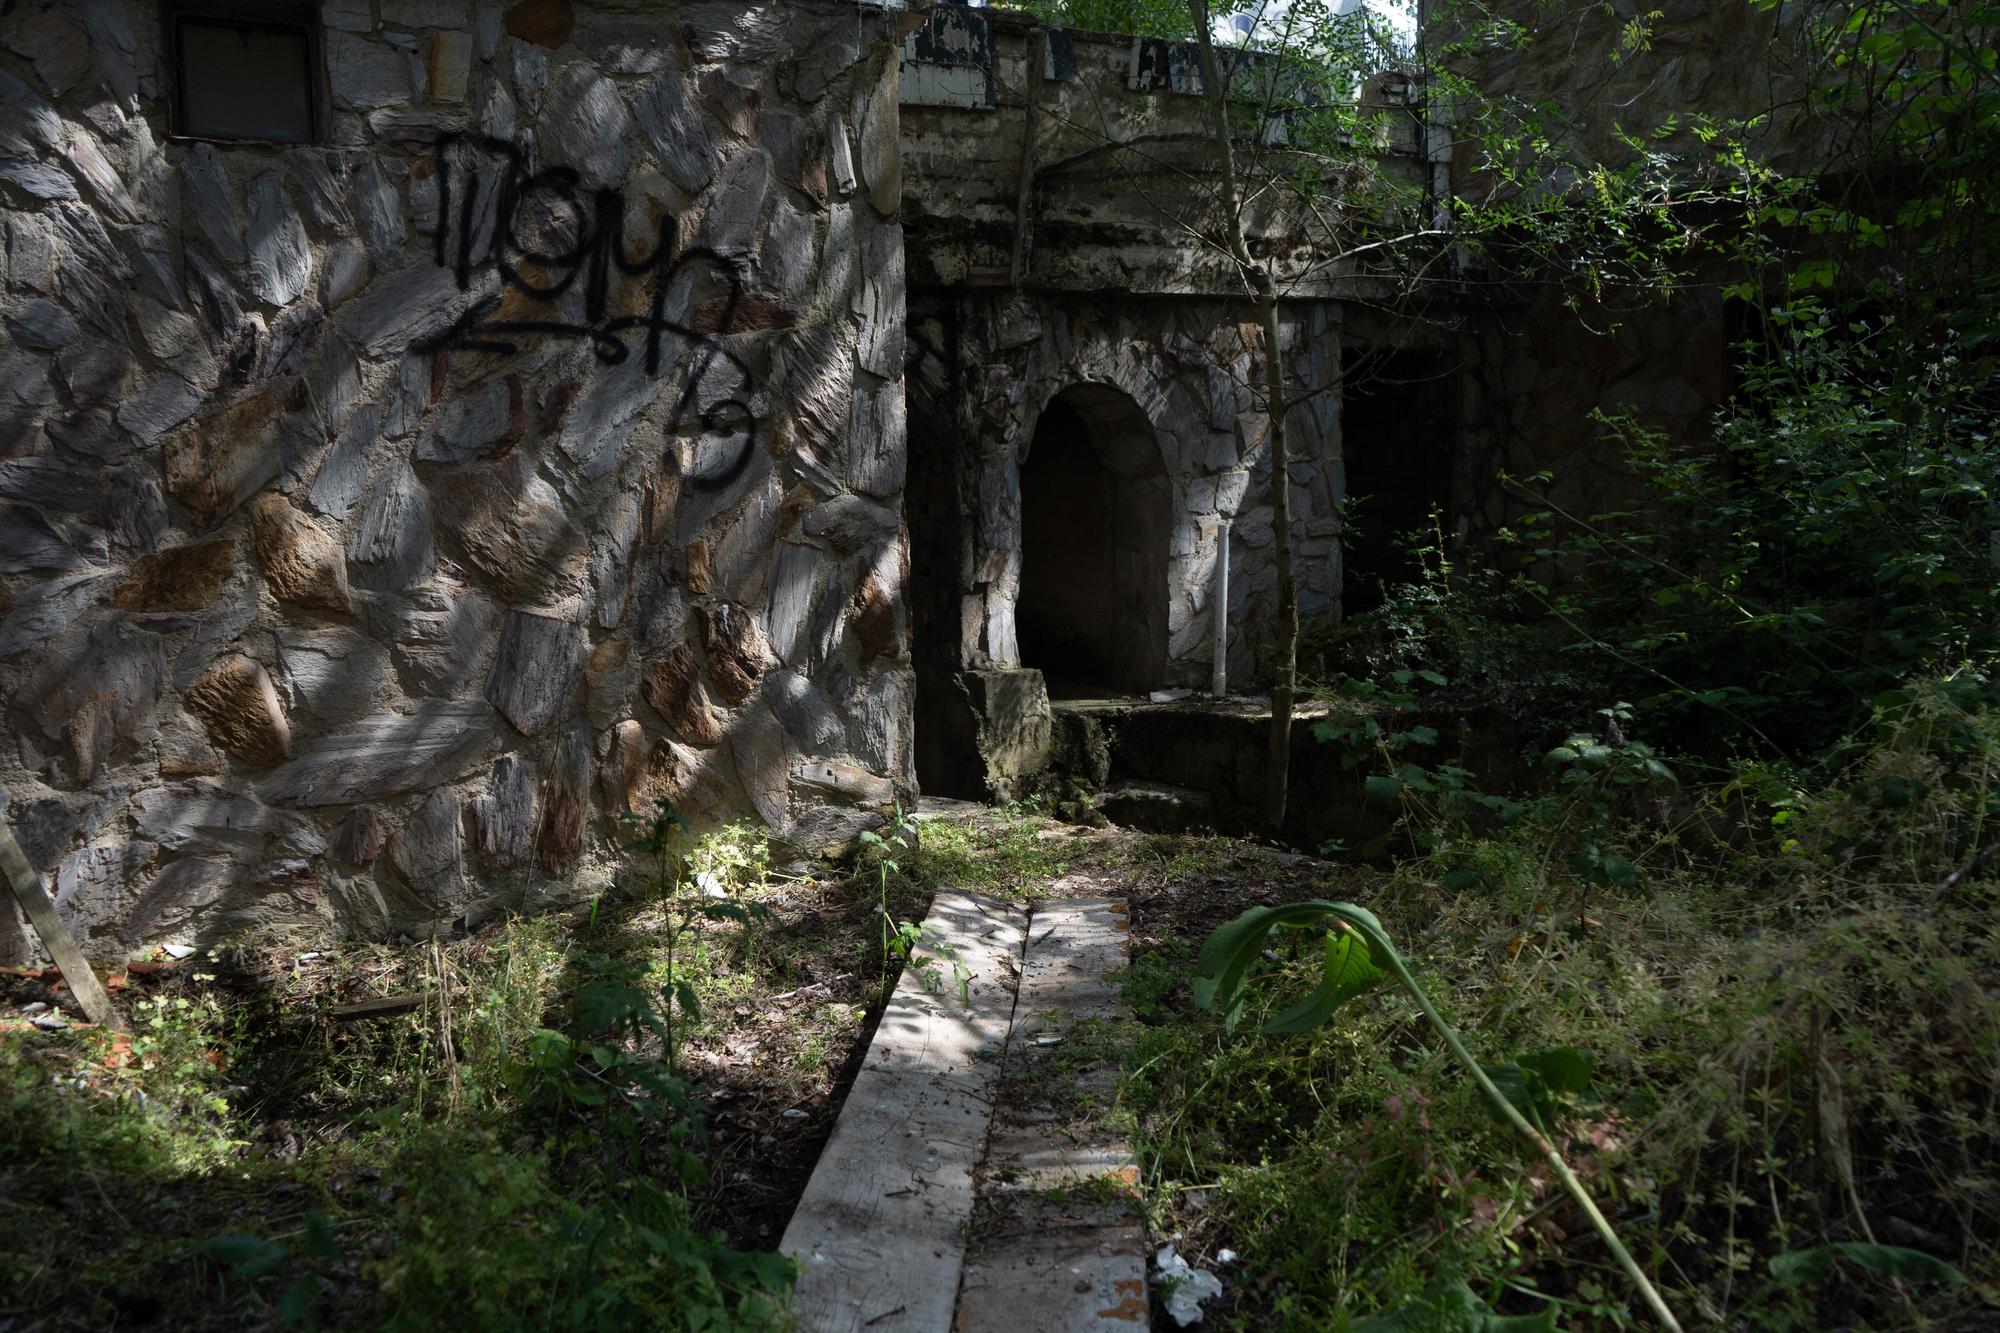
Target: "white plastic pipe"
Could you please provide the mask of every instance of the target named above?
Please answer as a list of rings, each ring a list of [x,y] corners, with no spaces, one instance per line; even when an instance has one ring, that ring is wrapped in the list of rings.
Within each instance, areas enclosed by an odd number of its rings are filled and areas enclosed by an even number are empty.
[[[1228,602],[1228,577],[1230,532],[1226,519],[1221,528],[1215,572],[1212,584],[1214,638],[1211,693],[1217,699],[1227,698]]]

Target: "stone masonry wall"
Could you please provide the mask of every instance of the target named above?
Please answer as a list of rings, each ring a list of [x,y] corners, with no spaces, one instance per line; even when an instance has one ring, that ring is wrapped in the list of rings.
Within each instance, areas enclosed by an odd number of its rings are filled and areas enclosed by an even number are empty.
[[[910,312],[912,448],[952,452],[960,537],[955,576],[960,605],[951,657],[958,668],[1036,666],[1021,660],[1014,626],[1022,562],[1020,473],[1042,411],[1054,396],[1076,385],[1105,385],[1129,399],[1172,487],[1167,552],[1167,660],[1162,685],[1207,686],[1212,658],[1212,587],[1221,532],[1231,531],[1230,670],[1238,681],[1249,678],[1258,645],[1268,640],[1275,617],[1274,537],[1271,524],[1269,419],[1251,385],[1263,381],[1259,336],[1240,303],[1129,297],[1114,301],[1085,295],[927,292],[913,295]],[[1329,302],[1286,306],[1283,315],[1293,384],[1336,390],[1315,394],[1289,416],[1295,565],[1302,615],[1328,614],[1337,604],[1340,586],[1339,308]]]
[[[903,489],[903,341],[895,18],[849,3],[568,3],[564,0],[326,0],[324,48],[331,132],[315,145],[197,142],[173,137],[155,3],[29,3],[10,8],[0,38],[0,686],[10,742],[0,748],[7,818],[92,950],[286,923],[408,933],[590,888],[608,867],[615,817],[664,795],[706,819],[748,812],[806,842],[912,782]],[[0,961],[28,949],[10,905],[0,916]]]

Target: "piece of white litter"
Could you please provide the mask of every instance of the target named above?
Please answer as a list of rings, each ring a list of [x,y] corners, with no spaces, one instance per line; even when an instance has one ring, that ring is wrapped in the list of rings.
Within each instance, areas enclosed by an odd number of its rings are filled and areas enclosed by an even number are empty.
[[[783,1118],[792,1119],[799,1119],[806,1118],[808,1114],[805,1110],[797,1108],[790,1108],[785,1110],[781,1113]]]
[[[1202,1313],[1199,1307],[1201,1302],[1222,1295],[1222,1282],[1213,1274],[1205,1270],[1192,1268],[1176,1251],[1173,1244],[1161,1248],[1154,1257],[1158,1271],[1154,1278],[1155,1284],[1171,1285],[1165,1301],[1167,1311],[1183,1329],[1201,1321]]]
[[[1194,692],[1191,688],[1176,688],[1151,692],[1148,697],[1150,702],[1161,703],[1167,703],[1181,701],[1192,697]]]
[[[1225,1248],[1218,1251],[1215,1257],[1218,1264],[1225,1265],[1236,1262],[1239,1256],[1233,1249]]]
[[[194,956],[199,951],[192,946],[180,944],[170,943],[162,946],[163,952],[173,959],[180,960]]]

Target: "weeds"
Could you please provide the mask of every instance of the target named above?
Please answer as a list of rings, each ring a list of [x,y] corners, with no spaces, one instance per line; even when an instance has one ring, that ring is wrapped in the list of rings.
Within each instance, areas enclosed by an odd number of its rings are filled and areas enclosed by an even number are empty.
[[[1413,1000],[1452,1054],[1502,1119],[1534,1147],[1602,1239],[1662,1325],[1678,1333],[1681,1326],[1549,1137],[1556,1094],[1581,1092],[1588,1085],[1590,1060],[1570,1046],[1544,1051],[1491,1071],[1476,1061],[1453,1026],[1441,1016],[1374,914],[1350,903],[1309,902],[1252,910],[1212,934],[1197,959],[1195,998],[1204,1009],[1221,1010],[1226,1027],[1234,1028],[1243,1004],[1242,988],[1266,937],[1275,929],[1313,930],[1332,920],[1323,935],[1324,967],[1319,984],[1308,997],[1267,1021],[1260,1030],[1267,1034],[1307,1032],[1324,1024],[1345,1004],[1392,975]]]
[[[915,855],[921,846],[917,826],[898,805],[885,834],[864,830],[859,839],[865,859],[873,863],[878,889],[877,915],[880,932],[878,987],[885,999],[888,993],[890,957],[897,956],[907,965],[915,967],[926,989],[938,991],[943,985],[936,958],[950,965],[961,1002],[969,1007],[971,973],[949,942],[929,936],[921,922],[897,919],[890,906],[889,889],[892,878],[904,874],[896,855]],[[935,959],[917,959],[918,950],[928,947]]]
[[[695,984],[677,968],[677,951],[691,927],[702,920],[733,920],[741,923],[746,941],[754,925],[769,918],[763,906],[731,894],[724,886],[722,872],[740,887],[744,869],[755,869],[760,880],[769,853],[752,854],[739,850],[742,839],[735,830],[727,830],[724,837],[700,840],[690,856],[687,822],[662,797],[649,821],[642,823],[634,815],[627,818],[642,831],[627,846],[628,851],[649,863],[647,889],[663,905],[663,980],[659,988],[658,1033],[665,1047],[667,1068],[678,1069],[676,1014],[698,1022],[702,1012]],[[626,1026],[644,1023],[645,1015],[628,1003],[622,1019]],[[635,1028],[625,1034],[637,1036]]]
[[[1985,1164],[2000,1150],[2000,1001],[1995,879],[1989,862],[2000,721],[1981,683],[1961,676],[1885,696],[1832,775],[1813,782],[1767,764],[1742,764],[1735,781],[1686,791],[1645,770],[1646,755],[1602,757],[1642,777],[1619,794],[1583,753],[1549,767],[1585,775],[1527,800],[1513,824],[1438,826],[1426,854],[1344,887],[1410,945],[1406,965],[1443,1020],[1488,1050],[1535,1052],[1483,1071],[1562,1154],[1670,1304],[1694,1323],[1758,1330],[1985,1328],[2000,1300],[2000,1195]],[[1504,1133],[1463,1063],[1423,1036],[1431,1023],[1411,997],[1342,1009],[1309,1033],[1235,1038],[1195,1004],[1188,962],[1196,941],[1244,902],[1213,904],[1199,927],[1137,957],[1128,990],[1143,1025],[1125,1057],[1118,1109],[1136,1145],[1155,1227],[1187,1232],[1189,1249],[1230,1245],[1246,1265],[1230,1327],[1314,1329],[1349,1326],[1385,1310],[1407,1327],[1478,1327],[1477,1318],[1543,1314],[1559,1328],[1640,1327],[1605,1246],[1524,1135]],[[1287,1019],[1276,990],[1312,991],[1329,976],[1324,943],[1297,957],[1281,937],[1249,960],[1274,986],[1242,989],[1244,1028]],[[1599,836],[1630,860],[1634,874],[1593,880],[1575,855],[1577,836]],[[1563,1047],[1594,1055],[1587,1083]],[[1606,744],[1601,727],[1578,745]]]
[[[17,1242],[0,1248],[0,1321],[80,1329],[193,1317],[210,1326],[354,1327],[759,1328],[780,1326],[789,1263],[730,1242],[717,1229],[715,1164],[730,1150],[692,1072],[716,1020],[696,1020],[681,985],[710,996],[794,990],[783,970],[805,966],[837,980],[843,956],[779,941],[761,907],[762,849],[730,829],[697,840],[657,820],[638,899],[601,902],[586,919],[514,919],[470,938],[400,947],[360,943],[272,956],[247,950],[133,979],[130,1045],[94,1031],[0,1036],[0,1227]],[[786,1021],[779,1106],[828,1078],[861,1028],[844,1004],[807,1004]],[[345,992],[354,998],[416,992],[428,998],[413,1012],[369,1022],[331,1022],[322,1007]],[[713,947],[746,918],[758,928],[756,949]],[[701,874],[726,885],[726,900],[695,895]]]

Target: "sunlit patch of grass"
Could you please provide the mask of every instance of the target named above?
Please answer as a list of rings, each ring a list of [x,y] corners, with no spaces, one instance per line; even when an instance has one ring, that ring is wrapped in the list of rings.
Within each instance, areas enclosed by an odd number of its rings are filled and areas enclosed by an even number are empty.
[[[1246,855],[1254,858],[1257,854],[1252,845],[1236,838],[1217,835],[1146,835],[1126,852],[1130,864],[1170,883],[1219,874],[1242,867]]]
[[[975,820],[923,819],[914,872],[930,888],[946,887],[1015,900],[1027,900],[1047,894],[1049,883],[1067,873],[1074,858],[1074,843],[1068,836],[1042,836],[1052,830],[1065,835],[1068,830],[1046,819],[1032,806],[1008,805]]]

